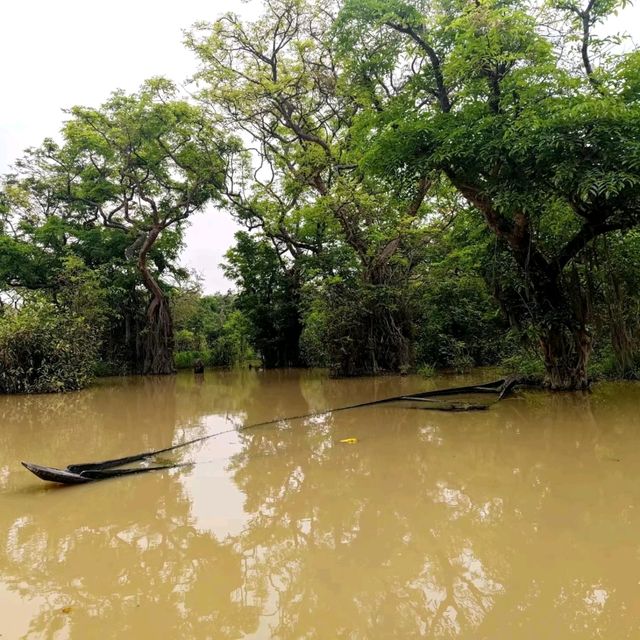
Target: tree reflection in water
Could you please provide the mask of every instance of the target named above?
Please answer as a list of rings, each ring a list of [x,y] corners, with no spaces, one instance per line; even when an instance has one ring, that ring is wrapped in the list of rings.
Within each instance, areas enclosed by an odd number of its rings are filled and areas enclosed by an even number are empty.
[[[0,527],[5,557],[0,563],[2,582],[21,596],[42,598],[30,622],[27,638],[72,637],[102,637],[223,638],[541,638],[632,638],[640,631],[636,504],[640,490],[634,474],[640,455],[634,436],[639,426],[632,387],[616,386],[614,404],[609,386],[588,397],[531,395],[495,406],[491,411],[462,415],[400,410],[389,407],[368,408],[252,430],[242,434],[226,469],[241,492],[246,520],[240,531],[211,531],[201,513],[218,505],[220,485],[215,475],[207,478],[207,496],[195,495],[189,488],[208,468],[144,476],[60,491],[30,490],[6,471]],[[303,374],[220,375],[198,385],[190,378],[136,385],[130,402],[118,402],[123,390],[112,387],[74,396],[79,403],[73,422],[93,411],[95,428],[84,436],[103,452],[114,439],[131,450],[198,434],[230,417],[238,424],[340,404],[375,394],[382,396],[417,381],[354,381],[329,382]],[[59,433],[66,447],[73,448],[78,427]],[[206,460],[221,446],[213,440],[195,456]],[[14,449],[35,441],[33,433],[10,444]],[[345,436],[359,439],[355,446],[338,443]],[[42,427],[32,414],[32,429]],[[26,412],[23,406],[8,423]]]
[[[639,523],[632,509],[640,489],[616,468],[615,452],[623,452],[632,468],[639,455],[632,425],[640,426],[634,409],[636,388],[618,391],[615,404],[603,402],[607,387],[592,396],[550,396],[534,393],[488,412],[462,416],[370,408],[248,435],[242,451],[233,458],[230,469],[246,497],[245,508],[252,518],[235,547],[252,558],[244,581],[254,594],[263,594],[260,606],[277,611],[270,623],[271,636],[281,638],[544,637],[572,637],[633,637],[640,628],[637,617],[640,591],[628,562],[638,565],[636,548],[628,543]],[[358,437],[358,446],[335,444],[344,436]],[[312,397],[310,406],[326,406],[331,403]]]
[[[215,628],[215,638],[238,638],[255,628],[259,612],[233,597],[242,584],[241,556],[233,550],[231,541],[220,541],[210,532],[197,530],[191,512],[191,502],[177,474],[157,474],[87,486],[49,489],[42,485],[24,485],[24,476],[17,471],[8,473],[0,516],[0,542],[5,552],[0,564],[2,583],[25,598],[35,598],[42,602],[30,622],[27,638],[73,637],[78,638],[100,637],[127,638],[143,629],[142,637],[177,638],[208,638]],[[128,386],[119,384],[63,397],[20,398],[16,404],[3,397],[0,409],[7,427],[24,425],[27,430],[41,428],[44,420],[52,428],[38,437],[49,445],[38,447],[36,438],[28,438],[32,455],[45,459],[65,455],[67,461],[85,458],[88,451],[117,452],[143,449],[172,441],[177,427],[197,426],[206,406],[237,413],[236,401],[242,405],[243,394],[225,395],[225,384],[204,395],[188,383],[182,393],[173,379],[141,379]],[[80,422],[86,417],[85,432],[64,429],[64,424]],[[13,450],[20,450],[24,444],[16,428]],[[13,453],[2,462],[8,470],[16,461]]]

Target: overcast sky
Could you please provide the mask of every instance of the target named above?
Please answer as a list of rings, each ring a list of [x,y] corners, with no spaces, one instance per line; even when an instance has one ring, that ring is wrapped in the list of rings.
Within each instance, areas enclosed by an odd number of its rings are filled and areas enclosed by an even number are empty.
[[[181,0],[167,3],[156,0],[111,0],[104,2],[84,0],[0,0],[0,58],[3,94],[0,98],[0,173],[4,173],[24,148],[38,145],[44,137],[56,135],[64,118],[63,109],[77,104],[99,105],[115,87],[134,92],[145,79],[155,75],[163,75],[180,83],[195,70],[195,60],[182,44],[182,30],[198,20],[212,21],[223,12],[233,11],[250,16],[258,11],[259,2],[246,3],[241,0]],[[218,266],[232,241],[236,226],[227,214],[217,211],[210,211],[195,216],[187,233],[183,264],[201,272],[206,292],[225,291],[230,287]],[[636,41],[640,41],[640,4],[624,11],[610,27],[628,31]]]

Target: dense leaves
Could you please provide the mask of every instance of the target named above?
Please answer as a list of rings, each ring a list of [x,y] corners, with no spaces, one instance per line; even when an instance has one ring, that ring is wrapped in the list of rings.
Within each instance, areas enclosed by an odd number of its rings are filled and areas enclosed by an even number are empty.
[[[199,359],[205,366],[232,366],[242,364],[254,359],[255,354],[252,348],[252,325],[239,309],[234,296],[227,294],[223,295],[203,296],[198,288],[174,291],[172,297],[172,309],[176,331],[176,367],[181,368],[192,368]]]
[[[77,258],[64,259],[63,269],[59,275],[56,304],[49,301],[40,293],[30,294],[19,308],[4,308],[0,318],[0,393],[41,393],[80,389],[90,381],[96,370],[104,329],[109,319],[108,290],[99,274],[89,269]]]
[[[379,2],[375,0],[347,0],[336,24],[337,43],[350,63],[352,78],[362,85],[362,119],[366,142],[362,162],[391,187],[409,171],[435,170],[479,215],[508,257],[496,293],[512,319],[521,327],[530,327],[539,342],[551,385],[558,388],[575,388],[587,385],[587,367],[594,339],[588,296],[577,264],[594,238],[636,227],[640,221],[640,189],[637,96],[621,89],[628,68],[605,55],[592,31],[617,5],[595,0],[582,9],[570,4],[536,10],[523,2],[432,5],[427,7],[420,2]],[[372,68],[372,55],[382,45],[395,56]],[[591,58],[595,51],[600,55],[598,68]]]
[[[236,300],[236,306],[249,323],[252,343],[261,356],[264,365],[268,367],[295,366],[300,365],[299,340],[301,331],[299,289],[295,267],[289,268],[279,262],[277,250],[271,245],[256,239],[242,231],[236,235],[236,245],[226,254],[225,274],[238,285],[240,292]]]
[[[586,388],[590,373],[638,376],[638,227],[640,223],[640,57],[617,39],[599,36],[601,25],[621,4],[616,0],[591,0],[583,6],[557,1],[536,5],[523,1],[336,0],[322,5],[306,0],[270,0],[254,21],[228,14],[187,31],[186,43],[199,59],[187,100],[167,80],[151,79],[133,96],[117,91],[99,108],[71,108],[60,143],[50,140],[27,152],[4,181],[0,199],[0,305],[7,323],[31,303],[32,294],[98,328],[102,371],[173,372],[173,349],[177,344],[180,364],[234,365],[257,356],[265,366],[325,366],[338,375],[407,371],[418,366],[463,368],[505,362],[534,371],[540,362],[553,389]],[[227,209],[245,228],[227,254],[224,269],[237,288],[235,296],[204,297],[177,263],[183,231],[192,213],[213,205]],[[106,313],[92,317],[93,300],[64,301],[71,260],[94,280],[106,303]]]
[[[80,389],[90,381],[94,370],[96,350],[95,336],[90,325],[81,317],[70,314],[61,315],[52,305],[32,303],[19,311],[6,314],[0,324],[0,393],[44,393]]]

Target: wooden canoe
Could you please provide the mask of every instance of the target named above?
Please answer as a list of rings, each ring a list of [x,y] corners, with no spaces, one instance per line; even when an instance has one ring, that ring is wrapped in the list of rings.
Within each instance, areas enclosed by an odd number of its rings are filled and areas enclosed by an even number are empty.
[[[60,484],[71,485],[80,484],[122,476],[131,475],[186,466],[191,466],[191,463],[176,464],[159,466],[144,466],[135,468],[115,469],[86,469],[79,472],[72,471],[68,468],[62,469],[44,466],[26,462],[22,462],[23,466],[39,478],[43,480]]]
[[[245,426],[237,430],[242,431],[283,421],[311,417],[339,411],[395,402],[413,403],[415,408],[445,411],[465,411],[486,409],[512,391],[519,382],[517,378],[507,378],[477,385],[442,389],[364,402],[287,418],[279,418]],[[23,466],[42,480],[68,485],[79,484],[116,477],[192,465],[194,463],[182,463],[159,466],[146,466],[118,468],[131,463],[145,461],[157,455],[166,453],[228,433],[236,432],[235,428],[200,437],[175,445],[152,451],[148,451],[120,458],[95,462],[72,464],[63,469],[22,462]],[[476,403],[464,397],[474,394],[492,395],[496,398],[491,402]],[[455,396],[462,397],[456,401]]]

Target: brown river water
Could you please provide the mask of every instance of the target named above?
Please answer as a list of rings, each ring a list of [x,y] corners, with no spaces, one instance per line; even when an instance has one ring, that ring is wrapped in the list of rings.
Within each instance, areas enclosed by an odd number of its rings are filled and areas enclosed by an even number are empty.
[[[186,372],[173,378],[106,379],[84,392],[61,395],[0,398],[0,639],[105,639],[399,639],[422,638],[505,639],[640,638],[640,383],[602,383],[590,394],[519,393],[482,412],[456,413],[414,410],[386,405],[362,408],[224,435],[170,455],[171,461],[200,461],[196,466],[61,488],[38,480],[19,465],[21,459],[56,466],[144,451],[231,427],[388,396],[492,379],[491,371],[455,377],[330,380],[315,372],[207,372],[203,381]]]

